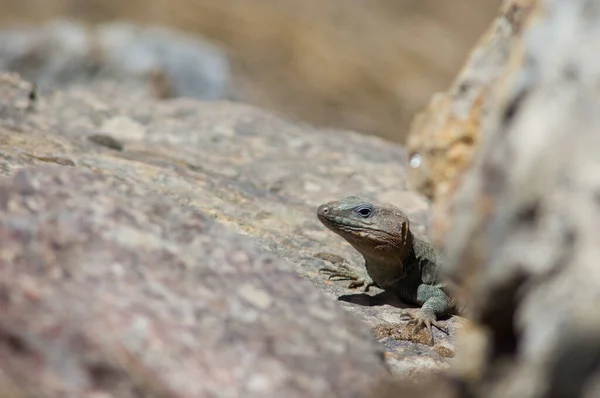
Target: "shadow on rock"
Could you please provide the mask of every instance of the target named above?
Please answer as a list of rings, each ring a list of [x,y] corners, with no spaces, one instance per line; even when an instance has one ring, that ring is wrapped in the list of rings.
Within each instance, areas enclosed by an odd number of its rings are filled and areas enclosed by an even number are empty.
[[[396,295],[391,292],[384,292],[379,293],[375,295],[371,295],[366,293],[346,294],[338,297],[338,300],[364,306],[378,306],[387,304],[397,308],[410,308],[414,307],[400,300]]]

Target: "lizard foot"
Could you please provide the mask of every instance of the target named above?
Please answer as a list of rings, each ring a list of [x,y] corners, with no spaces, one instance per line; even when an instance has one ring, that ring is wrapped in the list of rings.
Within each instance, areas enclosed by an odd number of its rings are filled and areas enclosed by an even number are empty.
[[[340,264],[335,267],[324,267],[319,269],[320,272],[324,273],[329,275],[328,280],[342,281],[346,280],[352,281],[348,286],[348,288],[355,288],[359,287],[364,286],[363,291],[368,292],[370,287],[375,285],[375,283],[371,281],[367,281],[365,278],[361,278],[358,274],[345,264]]]
[[[431,312],[420,309],[416,312],[406,311],[401,312],[401,317],[406,317],[410,318],[408,324],[414,324],[413,334],[417,333],[424,327],[427,329],[430,337],[430,345],[433,346],[434,344],[434,340],[432,327],[434,326],[438,329],[447,334],[449,334],[448,329],[439,322],[437,320],[435,315]]]

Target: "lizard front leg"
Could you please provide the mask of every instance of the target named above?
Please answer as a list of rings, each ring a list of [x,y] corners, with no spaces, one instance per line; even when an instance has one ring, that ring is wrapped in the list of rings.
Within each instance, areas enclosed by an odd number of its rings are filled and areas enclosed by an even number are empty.
[[[423,306],[417,312],[403,311],[400,316],[406,316],[410,318],[409,324],[414,324],[413,333],[418,333],[424,326],[428,330],[430,337],[430,344],[433,346],[434,342],[432,326],[434,326],[448,335],[448,329],[437,321],[438,317],[445,315],[450,311],[452,306],[449,298],[441,289],[435,286],[422,284],[418,287],[415,301]]]
[[[363,277],[357,272],[353,270],[346,264],[348,260],[336,254],[319,252],[313,256],[333,264],[330,266],[320,268],[318,271],[329,275],[328,279],[331,280],[340,281],[347,280],[352,281],[348,286],[348,288],[354,288],[364,286],[363,291],[367,292],[371,286],[378,286],[373,282]]]
[[[359,287],[364,286],[362,290],[365,292],[368,292],[371,286],[377,286],[377,284],[371,280],[360,276],[359,273],[353,270],[348,266],[344,264],[340,264],[330,267],[324,267],[319,269],[320,272],[324,273],[329,275],[327,279],[332,280],[340,281],[347,280],[352,281],[348,286],[348,288],[355,288]]]

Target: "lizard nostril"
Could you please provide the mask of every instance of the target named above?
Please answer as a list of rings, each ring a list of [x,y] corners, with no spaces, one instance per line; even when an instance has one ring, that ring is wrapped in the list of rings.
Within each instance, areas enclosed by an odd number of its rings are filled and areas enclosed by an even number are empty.
[[[323,215],[328,214],[330,209],[329,206],[325,205],[321,205],[318,209],[318,213]]]

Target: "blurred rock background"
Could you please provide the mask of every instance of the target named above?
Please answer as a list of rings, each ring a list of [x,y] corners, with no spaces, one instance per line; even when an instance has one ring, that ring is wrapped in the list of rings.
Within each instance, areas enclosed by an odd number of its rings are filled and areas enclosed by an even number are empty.
[[[140,79],[146,83],[151,93],[161,98],[184,96],[211,99],[226,98],[251,103],[321,127],[343,128],[381,136],[393,141],[404,142],[412,116],[424,106],[433,93],[447,89],[472,47],[491,22],[500,5],[500,0],[376,0],[372,1],[308,0],[219,0],[132,0],[125,2],[110,0],[0,0],[0,67],[18,71],[44,88],[79,83],[104,76],[131,84]],[[142,26],[114,24],[115,20],[131,22]],[[78,23],[48,23],[61,19]],[[173,30],[157,29],[162,26]]]

